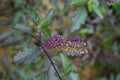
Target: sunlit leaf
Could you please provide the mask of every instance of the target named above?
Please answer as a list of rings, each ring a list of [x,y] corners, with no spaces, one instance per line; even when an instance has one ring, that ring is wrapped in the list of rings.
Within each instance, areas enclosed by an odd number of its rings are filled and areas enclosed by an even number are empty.
[[[93,6],[93,9],[98,16],[102,19],[103,19],[102,11],[100,9],[96,4],[91,5]]]
[[[71,69],[71,64],[69,59],[63,54],[60,54],[62,62],[63,67],[63,71],[64,71],[63,75],[68,75],[70,72],[72,68]]]
[[[72,0],[72,3],[70,4],[75,5],[79,5],[83,4],[88,0]]]
[[[93,33],[93,31],[87,28],[83,29],[81,29],[81,33],[84,34],[89,34]]]
[[[45,41],[49,39],[51,37],[51,33],[49,29],[45,28],[43,28],[42,31],[44,34],[43,38],[41,38]]]
[[[73,20],[73,22],[71,26],[71,32],[75,32],[74,31],[79,29],[80,28],[82,24],[84,24],[87,18],[87,12],[85,8],[84,7],[80,7],[82,8],[78,8],[73,14],[72,22]]]
[[[55,16],[55,11],[52,9],[50,9],[47,14],[44,20],[41,21],[38,27],[38,28],[50,25],[52,23]]]
[[[39,12],[36,12],[38,11],[30,7],[27,7],[26,11],[29,16],[31,17],[35,24],[39,24],[42,20],[42,17]]]
[[[79,75],[77,73],[73,72],[71,72],[70,75],[71,79],[74,80],[80,80],[79,77]]]
[[[93,6],[92,5],[94,0],[89,0],[88,3],[88,10],[91,12],[93,8]]]
[[[99,4],[97,0],[96,1],[96,2],[93,0],[89,0],[88,3],[88,9],[90,12],[93,11],[102,19],[103,19],[103,15],[101,10],[99,6],[97,5]]]

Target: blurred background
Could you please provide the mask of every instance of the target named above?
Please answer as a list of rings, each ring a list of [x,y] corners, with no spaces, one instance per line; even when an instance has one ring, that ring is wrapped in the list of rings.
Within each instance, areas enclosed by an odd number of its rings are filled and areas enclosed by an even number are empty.
[[[27,25],[35,27],[37,24],[32,20],[31,20],[27,18],[31,16],[25,16],[29,14],[25,14],[24,10],[26,6],[33,7],[31,8],[35,9],[43,18],[51,8],[55,10],[56,14],[52,24],[47,27],[46,26],[43,30],[46,39],[50,37],[51,35],[55,34],[59,34],[65,37],[75,36],[79,36],[81,38],[86,40],[90,51],[94,56],[95,57],[87,56],[83,56],[82,58],[74,57],[75,58],[68,57],[71,59],[73,66],[74,64],[77,69],[77,71],[80,77],[81,78],[77,80],[120,80],[120,0],[0,0],[0,80],[32,80],[32,79],[36,74],[36,72],[39,72],[45,60],[43,59],[39,59],[41,60],[36,63],[21,65],[17,66],[12,63],[14,55],[16,55],[21,48],[25,48],[23,46],[31,43],[31,41],[36,42],[29,37],[26,37],[26,35],[23,35],[17,31],[16,31],[12,28],[17,24],[27,24]],[[39,80],[48,80],[46,79],[36,79]],[[54,52],[53,55],[55,54]]]

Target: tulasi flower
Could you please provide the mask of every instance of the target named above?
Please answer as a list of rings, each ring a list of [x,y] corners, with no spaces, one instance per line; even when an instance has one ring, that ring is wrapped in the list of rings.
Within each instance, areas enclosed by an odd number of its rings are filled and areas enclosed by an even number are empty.
[[[58,35],[53,35],[50,39],[46,41],[45,46],[46,48],[58,51],[69,52],[73,54],[74,54],[74,53],[79,55],[88,53],[87,46],[86,42],[83,40],[82,40],[78,37],[63,38],[62,36]]]
[[[45,46],[48,48],[54,48],[58,46],[62,43],[63,43],[64,38],[63,38],[59,35],[53,35],[50,39],[46,41]]]

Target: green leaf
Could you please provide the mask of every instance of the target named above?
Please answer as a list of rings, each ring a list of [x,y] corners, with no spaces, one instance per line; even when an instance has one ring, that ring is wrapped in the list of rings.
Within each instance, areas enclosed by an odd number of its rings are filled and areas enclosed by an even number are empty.
[[[19,76],[20,80],[32,80],[32,78],[36,75],[38,74],[35,72],[34,72],[27,74],[27,69],[26,71],[27,67],[26,69],[17,69],[16,72],[18,76],[17,79]]]
[[[102,39],[102,44],[103,42],[104,46],[111,46],[114,39],[115,39],[115,35],[114,34],[110,34],[108,35]]]
[[[72,69],[70,60],[63,54],[60,54],[63,66],[63,74],[64,76],[69,74],[71,70]]]
[[[91,12],[93,8],[92,3],[93,5],[94,0],[89,0],[88,3],[88,10]]]
[[[102,19],[103,19],[102,11],[100,9],[96,4],[93,4],[92,6],[95,13]]]
[[[0,60],[1,66],[5,68],[3,69],[9,70],[11,66],[11,64],[8,59],[7,57],[1,57]]]
[[[50,9],[47,14],[44,20],[40,22],[39,26],[37,27],[39,28],[50,25],[52,23],[55,16],[55,11],[52,9]]]
[[[79,77],[79,75],[77,73],[73,72],[71,72],[70,75],[71,79],[74,80],[80,80]]]
[[[51,35],[51,33],[49,29],[47,28],[43,28],[42,31],[44,34],[43,38],[41,39],[44,41],[45,41],[49,39],[50,39]]]
[[[15,64],[19,64],[24,63],[25,64],[29,64],[33,62],[39,58],[37,57],[39,57],[41,52],[40,51],[38,47],[34,46],[33,46],[29,48],[25,48],[23,51],[19,51],[17,55],[15,56],[14,57],[13,61]]]
[[[19,12],[16,12],[13,18],[13,22],[14,24],[18,23],[21,19],[22,11],[17,11]]]
[[[70,4],[75,5],[80,5],[84,4],[87,0],[72,0],[72,3]]]
[[[40,73],[35,76],[34,76],[33,80],[49,80],[48,72],[47,71],[43,71],[45,72]]]
[[[46,17],[46,19],[50,20],[50,21],[54,19],[55,15],[55,11],[56,10],[50,9],[47,14]]]
[[[54,66],[51,66],[48,73],[49,77],[49,80],[58,80],[58,78],[55,73],[56,73],[53,67]],[[56,68],[58,67],[56,66],[55,66]],[[58,71],[59,71],[59,70],[58,69]]]
[[[32,33],[32,29],[26,25],[18,24],[17,23],[14,27],[14,29],[19,31],[23,33],[33,34]]]
[[[12,33],[12,30],[9,30],[0,34],[0,42],[4,40],[9,37]]]
[[[79,8],[73,13],[74,18],[73,16],[72,20],[73,22],[71,26],[71,32],[75,32],[74,31],[79,29],[81,26],[81,25],[85,23],[87,16],[87,12],[85,8],[83,7]]]
[[[81,29],[81,34],[89,34],[93,33],[93,31],[87,28],[83,28],[85,29]]]
[[[30,7],[28,7],[26,11],[29,16],[30,14],[30,16],[35,23],[38,24],[42,21],[42,17],[39,12],[36,12],[38,11]]]
[[[64,9],[64,13],[67,13],[70,9],[72,0],[65,0]]]
[[[116,79],[116,80],[120,80],[120,74],[117,74]]]
[[[97,1],[91,0],[89,0],[88,3],[88,9],[91,13],[92,9],[101,19],[103,19],[103,15],[101,10],[98,6],[98,1],[96,0]]]
[[[113,5],[113,8],[117,11],[119,11],[120,5],[120,1],[119,4],[117,4]]]
[[[19,7],[23,6],[23,0],[11,0]]]
[[[20,43],[22,40],[23,42],[23,37],[21,35],[17,34],[9,36],[5,41],[4,39],[4,43],[3,41],[2,46],[14,45]]]
[[[20,79],[25,80],[29,79],[28,78],[28,77],[24,70],[23,69],[19,69],[16,71],[20,78]]]

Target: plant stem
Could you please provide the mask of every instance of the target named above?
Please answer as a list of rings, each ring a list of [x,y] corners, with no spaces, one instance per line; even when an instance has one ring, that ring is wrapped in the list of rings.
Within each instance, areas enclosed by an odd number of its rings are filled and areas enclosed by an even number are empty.
[[[50,62],[57,74],[59,78],[59,80],[63,80],[62,79],[58,71],[57,72],[57,67],[56,69],[55,65],[52,60],[49,54],[46,49],[45,49],[43,44],[42,43],[41,39],[41,35],[40,33],[40,37],[39,40],[36,36],[32,36],[37,42],[38,40],[38,42],[46,56],[47,56]]]
[[[60,80],[62,80],[61,76],[60,75],[55,66],[55,65],[52,60],[49,54],[45,49],[43,45],[41,45],[41,47],[48,58],[51,64],[55,70]]]

